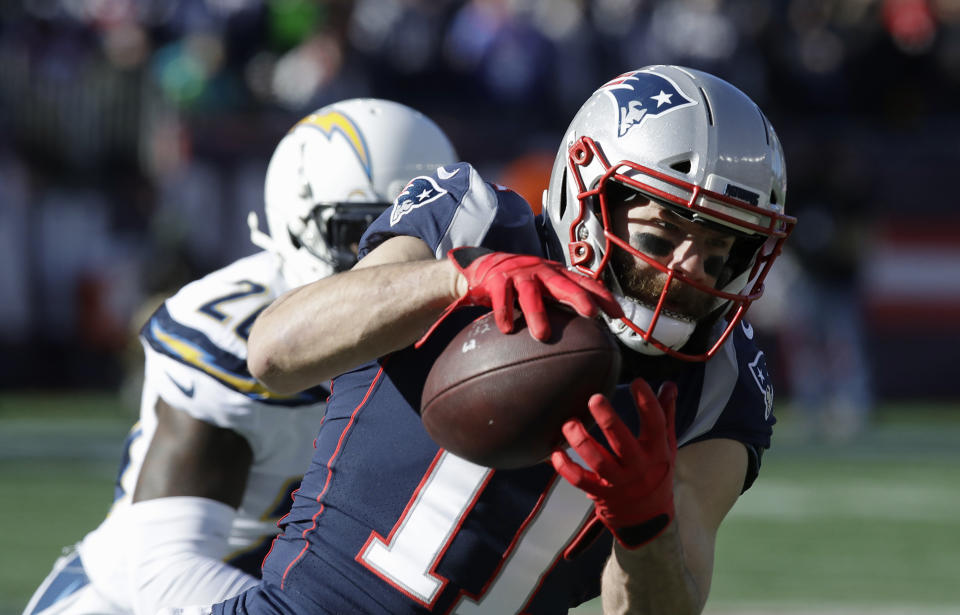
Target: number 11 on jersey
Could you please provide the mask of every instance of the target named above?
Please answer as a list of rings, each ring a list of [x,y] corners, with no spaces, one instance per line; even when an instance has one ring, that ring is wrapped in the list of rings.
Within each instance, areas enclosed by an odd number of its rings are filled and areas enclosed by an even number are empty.
[[[441,593],[447,581],[435,572],[436,567],[466,516],[495,471],[442,451],[424,477],[400,518],[386,539],[374,531],[356,558],[359,562],[406,595],[429,608]],[[582,493],[564,480],[554,482],[541,503],[519,530],[520,534],[491,580],[485,586],[483,594],[477,600],[463,599],[454,612],[467,613],[485,609],[493,602],[515,612],[535,591],[539,581],[529,575],[547,571],[589,516],[592,506]]]

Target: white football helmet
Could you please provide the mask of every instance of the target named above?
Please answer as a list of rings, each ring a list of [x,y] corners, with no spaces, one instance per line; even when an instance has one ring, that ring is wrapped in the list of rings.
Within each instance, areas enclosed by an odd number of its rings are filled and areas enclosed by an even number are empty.
[[[717,352],[751,303],[762,295],[764,278],[796,220],[784,214],[786,175],[782,147],[768,119],[747,96],[727,82],[703,72],[675,66],[650,66],[621,75],[602,86],[585,102],[569,126],[554,164],[548,189],[544,195],[544,211],[561,244],[567,266],[595,279],[603,279],[627,314],[624,319],[606,319],[612,331],[627,347],[647,355],[667,354],[684,360],[705,360]],[[618,237],[612,230],[607,196],[612,183],[616,189],[630,188],[693,221],[724,230],[736,238],[715,288],[694,281],[631,246],[628,237]],[[623,293],[612,266],[608,266],[612,249],[622,249],[664,273],[668,280],[678,280],[714,297],[712,313],[697,323],[672,316],[662,309],[669,284],[664,284],[658,303],[645,304]],[[713,327],[721,314],[727,314],[726,328],[703,348],[683,348],[699,325]]]
[[[248,217],[252,243],[282,256],[284,277],[292,284],[301,285],[349,268],[356,262],[356,246],[364,230],[394,199],[414,176],[432,172],[436,167],[456,162],[456,154],[448,138],[434,122],[419,112],[401,104],[385,100],[366,98],[345,100],[321,108],[299,121],[280,141],[269,163],[265,183],[265,210],[269,235],[260,231],[257,216],[253,211]]]

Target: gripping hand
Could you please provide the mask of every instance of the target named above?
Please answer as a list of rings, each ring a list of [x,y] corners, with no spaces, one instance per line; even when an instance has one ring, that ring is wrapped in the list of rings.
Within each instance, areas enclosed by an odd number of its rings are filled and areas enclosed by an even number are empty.
[[[480,305],[492,308],[497,325],[502,332],[509,333],[513,328],[514,301],[518,302],[533,338],[544,340],[550,336],[549,323],[544,305],[544,296],[571,307],[582,316],[594,318],[600,308],[611,317],[622,317],[622,310],[609,291],[599,282],[566,269],[562,264],[534,256],[495,252],[482,248],[465,247],[451,250],[447,255],[468,282],[468,292],[451,306],[451,310],[466,305]]]
[[[630,389],[641,419],[640,435],[636,438],[617,415],[609,400],[601,394],[592,395],[588,403],[590,412],[610,446],[610,451],[592,437],[578,419],[572,419],[563,424],[562,431],[568,443],[591,469],[587,469],[576,463],[562,450],[552,453],[551,461],[557,472],[573,485],[585,491],[594,502],[594,517],[568,549],[568,554],[579,549],[584,541],[596,534],[598,520],[603,523],[624,547],[634,549],[656,538],[669,524],[674,516],[673,483],[675,459],[677,450],[674,423],[677,389],[674,383],[664,383],[657,398],[645,380],[637,378],[631,385]]]

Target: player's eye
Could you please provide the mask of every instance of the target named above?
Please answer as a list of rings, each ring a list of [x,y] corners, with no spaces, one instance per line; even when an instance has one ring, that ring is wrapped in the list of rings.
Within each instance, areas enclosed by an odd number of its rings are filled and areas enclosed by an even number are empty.
[[[671,255],[677,246],[671,241],[665,238],[652,233],[642,233],[635,233],[631,235],[630,242],[637,250],[654,257],[665,257]]]
[[[616,182],[612,182],[607,186],[606,193],[608,201],[613,205],[629,203],[636,203],[640,201],[641,197],[640,193]]]
[[[717,250],[726,252],[732,247],[733,239],[725,236],[718,235],[718,236],[711,238],[707,240],[707,246]]]
[[[678,225],[665,219],[659,218],[655,218],[652,222],[655,227],[662,230],[667,233],[672,235],[685,234],[682,228]]]
[[[703,266],[704,272],[708,275],[714,278],[718,278],[722,270],[726,260],[724,256],[713,255],[704,259]]]

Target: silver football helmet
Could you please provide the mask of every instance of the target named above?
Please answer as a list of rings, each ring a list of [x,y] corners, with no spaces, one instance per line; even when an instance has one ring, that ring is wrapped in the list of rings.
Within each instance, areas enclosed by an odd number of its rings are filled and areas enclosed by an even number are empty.
[[[252,211],[248,217],[252,243],[282,257],[284,278],[294,285],[301,285],[349,268],[356,262],[356,245],[367,226],[386,208],[413,177],[432,172],[436,167],[456,162],[456,154],[448,138],[434,122],[419,112],[401,104],[381,99],[364,98],[344,100],[321,108],[299,121],[280,141],[269,163],[265,183],[265,211],[269,235],[260,231],[257,215]]]
[[[607,284],[627,315],[621,319],[606,319],[612,331],[627,347],[647,355],[667,354],[684,360],[705,360],[717,352],[750,305],[762,295],[764,278],[796,220],[784,214],[786,175],[782,147],[768,119],[746,95],[727,82],[704,72],[673,66],[650,66],[621,75],[602,86],[586,101],[570,124],[555,160],[548,188],[544,195],[544,211],[564,250],[565,263],[571,268]],[[610,215],[611,191],[634,191],[690,220],[724,231],[736,238],[714,288],[698,282],[633,247],[627,238],[614,234]],[[610,260],[612,250],[621,249],[661,272],[666,277],[657,302],[642,302],[624,293]],[[676,317],[663,308],[669,286],[688,284],[712,297],[710,315],[696,322]],[[700,323],[712,327],[723,313],[727,316],[725,329],[711,338],[705,348],[682,349]]]

